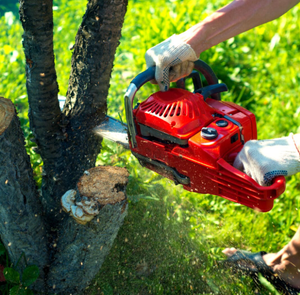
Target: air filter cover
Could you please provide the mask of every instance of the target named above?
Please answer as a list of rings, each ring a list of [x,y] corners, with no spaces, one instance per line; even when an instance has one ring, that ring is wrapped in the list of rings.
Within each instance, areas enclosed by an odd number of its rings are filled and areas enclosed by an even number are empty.
[[[210,123],[213,119],[212,115],[213,110],[203,99],[203,95],[196,93],[192,93],[186,90],[177,88],[171,88],[169,91],[165,92],[160,91],[153,94],[146,100],[140,104],[138,108],[134,112],[137,123],[141,124],[181,139],[186,139],[190,137],[201,130],[202,127]]]

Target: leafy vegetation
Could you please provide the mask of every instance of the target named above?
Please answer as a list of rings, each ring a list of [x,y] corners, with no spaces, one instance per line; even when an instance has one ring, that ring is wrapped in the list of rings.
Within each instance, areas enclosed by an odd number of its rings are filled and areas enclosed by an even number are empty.
[[[17,12],[18,14],[18,4],[17,6],[18,0],[12,0],[8,1],[10,2],[9,4],[7,0],[0,0],[0,16],[4,15],[6,11],[11,11],[16,14]]]
[[[255,251],[277,251],[289,241],[299,225],[300,217],[299,176],[288,177],[286,192],[275,201],[272,212],[260,213],[233,203],[219,197],[186,192],[179,186],[139,166],[134,157],[117,145],[104,140],[102,152],[96,164],[125,166],[130,172],[130,180],[127,192],[130,200],[129,214],[115,241],[114,245],[98,276],[86,293],[92,294],[257,294],[258,287],[248,278],[223,268],[219,261],[224,258],[220,252],[225,247],[234,247]],[[260,139],[285,136],[292,132],[300,132],[300,109],[298,96],[300,92],[299,21],[300,12],[298,5],[281,18],[240,35],[208,50],[200,58],[210,64],[221,80],[227,84],[229,90],[221,99],[235,102],[255,113],[258,127],[258,135]],[[129,3],[120,45],[117,52],[108,100],[108,114],[125,121],[123,98],[126,89],[132,79],[146,68],[144,57],[146,50],[173,34],[182,32],[228,2],[220,0],[209,1],[198,0],[168,1],[160,0],[146,1],[136,0]],[[25,64],[22,49],[22,29],[17,17],[12,13],[6,13],[0,20],[0,41],[0,94],[13,100],[17,106],[36,178],[40,179],[42,161],[34,149],[34,143],[30,142],[31,137],[27,115]],[[70,71],[71,48],[85,8],[85,3],[81,1],[55,0],[54,5],[54,39],[58,79],[61,95],[65,95]],[[145,86],[137,93],[139,101],[145,99],[158,88],[150,84]],[[273,294],[277,293],[265,282],[260,294]]]
[[[24,252],[20,257],[17,264],[13,267],[5,267],[0,263],[0,281],[1,283],[0,288],[1,294],[18,295],[34,295],[33,291],[29,288],[37,279],[39,276],[39,269],[37,266],[33,265],[26,266],[26,267],[21,274],[18,270],[18,264],[21,259],[26,259]],[[0,242],[0,261],[6,261],[7,266],[9,264],[8,259],[8,254],[5,249],[4,245]]]

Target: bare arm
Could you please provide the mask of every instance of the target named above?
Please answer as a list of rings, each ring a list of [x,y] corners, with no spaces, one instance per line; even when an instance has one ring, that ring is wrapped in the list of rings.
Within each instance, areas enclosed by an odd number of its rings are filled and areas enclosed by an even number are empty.
[[[215,45],[241,33],[253,28],[257,26],[275,19],[282,15],[298,3],[300,0],[235,0],[226,6],[215,12],[211,15],[185,32],[180,35],[183,41],[189,44],[195,51],[197,56],[204,51]]]
[[[300,0],[235,0],[226,6],[220,9],[202,21],[181,34],[172,36],[161,43],[147,50],[145,56],[147,67],[156,66],[155,80],[157,81],[161,91],[166,91],[169,89],[170,81],[175,81],[187,75],[192,71],[193,65],[193,61],[197,60],[200,54],[204,51],[230,38],[257,26],[277,18],[297,4]]]

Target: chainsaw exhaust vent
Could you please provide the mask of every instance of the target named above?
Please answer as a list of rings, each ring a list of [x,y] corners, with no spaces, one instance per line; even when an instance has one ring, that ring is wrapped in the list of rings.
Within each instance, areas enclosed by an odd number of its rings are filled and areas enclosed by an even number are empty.
[[[166,92],[157,92],[153,94],[145,101],[141,103],[134,113],[136,121],[139,124],[142,136],[150,136],[180,144],[187,144],[188,139],[202,128],[203,122],[207,123],[213,119],[211,114],[207,112],[207,106],[202,108],[201,107],[202,103],[206,104],[203,100],[203,95],[196,93],[192,93],[183,89],[173,88]]]

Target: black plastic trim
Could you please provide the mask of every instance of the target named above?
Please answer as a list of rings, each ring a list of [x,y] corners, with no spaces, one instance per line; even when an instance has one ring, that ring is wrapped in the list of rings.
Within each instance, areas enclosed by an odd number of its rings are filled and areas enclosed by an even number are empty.
[[[170,167],[163,163],[159,161],[151,159],[141,155],[134,152],[131,153],[140,161],[140,162],[143,167],[143,162],[147,163],[157,167],[157,168],[164,169],[167,173],[171,173],[174,179],[173,180],[175,183],[176,184],[180,183],[178,184],[189,185],[190,183],[190,178],[186,176],[181,174],[174,168]]]
[[[188,139],[182,139],[175,137],[171,135],[155,129],[150,127],[143,124],[139,124],[141,132],[141,135],[145,137],[152,137],[157,138],[163,141],[168,141],[171,143],[175,143],[181,145],[187,145],[188,143]]]

